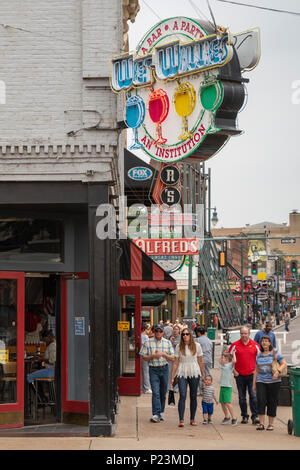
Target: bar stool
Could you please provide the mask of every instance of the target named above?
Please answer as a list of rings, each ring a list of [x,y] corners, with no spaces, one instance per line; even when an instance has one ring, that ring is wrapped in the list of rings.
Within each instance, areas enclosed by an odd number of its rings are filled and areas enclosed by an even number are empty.
[[[55,415],[56,411],[56,402],[55,383],[55,379],[53,378],[35,378],[34,382],[35,394],[35,417],[37,421],[38,419],[38,408],[39,404],[44,406],[43,411],[43,416],[45,419],[45,407],[48,406],[51,408],[51,413]],[[40,395],[38,391],[38,385],[39,383],[43,384],[43,383],[47,384],[48,390],[48,395],[47,400],[46,402],[42,400]]]

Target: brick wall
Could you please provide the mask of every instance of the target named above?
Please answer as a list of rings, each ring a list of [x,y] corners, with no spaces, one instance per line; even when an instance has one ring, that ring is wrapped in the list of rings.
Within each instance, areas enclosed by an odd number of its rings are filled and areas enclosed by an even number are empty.
[[[0,0],[0,79],[6,86],[6,104],[0,104],[0,180],[36,180],[53,179],[67,180],[72,179],[106,181],[116,179],[118,163],[119,133],[116,129],[118,97],[109,90],[109,57],[121,51],[123,38],[122,25],[122,3],[118,0]]]

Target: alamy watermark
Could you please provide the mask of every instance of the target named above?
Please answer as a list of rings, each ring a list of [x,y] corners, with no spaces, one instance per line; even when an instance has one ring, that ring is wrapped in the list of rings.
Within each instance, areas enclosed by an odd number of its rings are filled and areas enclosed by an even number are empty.
[[[298,105],[299,103],[300,105],[300,80],[294,80],[292,83],[291,87],[293,91],[292,94],[291,98],[292,104]]]
[[[193,238],[204,239],[204,204],[198,204],[193,208],[191,204],[185,204],[182,209],[181,204],[175,204],[171,206],[163,205],[161,206],[153,204],[149,208],[142,204],[134,204],[127,207],[127,196],[119,196],[118,215],[115,207],[111,204],[102,204],[97,207],[96,216],[100,218],[96,227],[96,234],[99,239],[124,239],[128,238],[132,239],[145,238]]]
[[[0,104],[6,104],[6,85],[4,81],[2,80],[0,80]]]

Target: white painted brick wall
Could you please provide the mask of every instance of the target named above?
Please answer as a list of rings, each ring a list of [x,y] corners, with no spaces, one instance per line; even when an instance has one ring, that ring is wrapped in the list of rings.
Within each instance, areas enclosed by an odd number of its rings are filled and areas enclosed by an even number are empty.
[[[122,44],[121,22],[122,0],[0,0],[0,6],[0,29],[0,80],[4,81],[6,86],[6,104],[0,104],[0,181],[4,179],[38,179],[39,171],[42,179],[67,179],[66,170],[69,164],[72,178],[84,179],[82,175],[89,165],[100,172],[93,179],[111,179],[107,166],[102,174],[101,162],[115,159],[118,146],[118,131],[108,129],[116,127],[117,113],[117,97],[109,90],[109,57],[119,52]],[[80,130],[98,124],[106,130]],[[111,161],[111,167],[115,166],[116,162]]]

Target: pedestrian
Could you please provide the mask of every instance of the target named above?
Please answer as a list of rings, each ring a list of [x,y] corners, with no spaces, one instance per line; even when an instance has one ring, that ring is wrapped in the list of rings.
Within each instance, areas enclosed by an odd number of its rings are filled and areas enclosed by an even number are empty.
[[[203,423],[204,425],[212,423],[211,419],[214,411],[214,400],[217,405],[218,401],[215,394],[215,390],[212,384],[213,379],[211,375],[209,375],[204,377],[203,382],[203,392],[202,403],[203,419]]]
[[[253,376],[256,365],[256,356],[260,351],[259,345],[250,338],[250,331],[248,327],[244,326],[240,328],[240,333],[241,339],[231,344],[228,351],[232,355],[234,351],[236,355],[236,361],[234,370],[234,374],[238,391],[242,420],[241,424],[247,424],[249,420],[249,415],[247,411],[247,400],[246,396],[248,390],[250,405],[252,424],[258,424],[259,422],[257,414],[257,402],[256,395],[253,391]]]
[[[187,387],[189,384],[190,392],[190,424],[193,426],[197,426],[195,419],[197,408],[197,390],[201,374],[204,375],[204,366],[202,358],[203,354],[200,344],[195,342],[192,331],[185,327],[181,334],[180,342],[175,349],[175,359],[172,371],[171,383],[174,383],[175,376],[178,377],[179,399],[178,403],[179,427],[184,427],[184,415],[187,392]]]
[[[275,349],[276,347],[276,337],[273,331],[272,330],[272,322],[270,321],[266,321],[264,329],[263,329],[259,331],[255,334],[254,341],[260,345],[261,344],[261,340],[263,336],[269,336],[272,344]]]
[[[170,339],[171,342],[173,347],[173,348],[175,354],[176,345],[180,343],[181,335],[180,337],[181,332],[180,327],[178,324],[176,324],[173,329],[173,334]],[[173,390],[175,393],[178,392],[178,384],[176,384],[173,388],[172,383],[171,376],[172,372],[173,364],[172,362],[169,362],[169,390]]]
[[[220,388],[219,403],[220,403],[225,416],[221,424],[226,424],[230,422],[230,415],[231,417],[231,422],[232,426],[237,426],[237,419],[235,416],[231,402],[232,396],[232,379],[233,371],[236,361],[235,351],[232,355],[228,353],[224,352],[221,356],[220,361],[221,369]]]
[[[170,339],[173,334],[173,328],[169,325],[170,324],[166,322],[164,325],[164,338],[170,340]]]
[[[205,376],[210,374],[210,370],[212,366],[212,354],[213,344],[211,340],[207,337],[205,328],[197,326],[196,331],[196,337],[195,341],[199,343],[201,346],[203,353],[203,360],[205,368]]]
[[[272,363],[274,359],[280,364],[280,370],[286,367],[286,363],[282,355],[274,348],[268,336],[264,336],[261,341],[260,351],[256,358],[256,367],[253,380],[253,390],[257,395],[259,423],[256,429],[259,430],[264,430],[265,412],[267,412],[269,423],[266,429],[271,432],[274,428],[273,423],[276,416],[281,380],[278,371],[273,375],[272,368]]]
[[[173,334],[170,339],[171,342],[174,350],[174,352],[176,347],[180,342],[180,336],[181,330],[179,325],[178,324],[174,324],[176,325],[173,328]]]
[[[142,382],[141,386],[142,390],[142,393],[148,394],[152,394],[151,385],[150,386],[149,367],[149,363],[146,361],[142,361],[142,365],[141,363],[142,369]],[[141,342],[142,346],[148,339],[148,335],[146,333],[147,329],[147,325],[146,324],[142,324],[141,333]]]
[[[195,416],[197,408],[197,390],[201,373],[204,376],[204,366],[202,358],[203,354],[200,344],[195,342],[193,336],[192,331],[186,328],[182,331],[180,342],[176,347],[175,352],[175,359],[172,371],[171,381],[173,384],[176,375],[178,379],[179,394],[180,396],[178,404],[179,422],[179,427],[184,427],[184,419],[185,405],[187,393],[187,387],[189,384],[190,394],[190,424],[196,426]]]
[[[286,312],[284,316],[285,327],[285,331],[289,332],[289,327],[290,317],[288,312]]]
[[[168,361],[174,360],[174,351],[171,342],[163,337],[164,331],[164,327],[159,323],[154,329],[154,337],[148,339],[142,347],[140,353],[143,359],[149,363],[149,373],[152,392],[152,416],[151,421],[157,423],[164,420],[164,412],[166,399],[166,395],[168,390]]]

